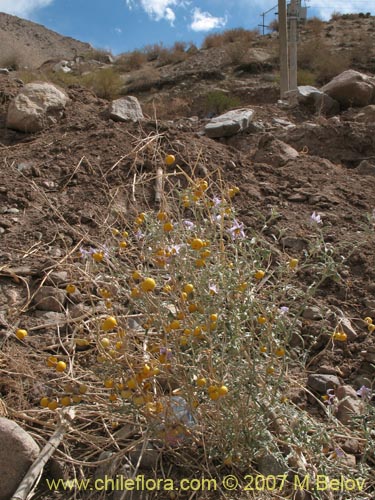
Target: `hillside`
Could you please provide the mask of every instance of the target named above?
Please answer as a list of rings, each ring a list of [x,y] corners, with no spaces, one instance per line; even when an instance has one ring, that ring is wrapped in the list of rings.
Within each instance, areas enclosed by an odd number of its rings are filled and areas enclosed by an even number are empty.
[[[15,63],[20,67],[37,68],[44,62],[50,59],[70,59],[91,49],[91,45],[59,34],[39,24],[14,16],[0,12],[0,45],[1,49],[0,60],[0,67],[9,66]]]
[[[174,479],[173,490],[129,491],[133,500],[169,499],[229,500],[373,500],[375,492],[375,284],[375,93],[373,41],[375,18],[355,15],[338,17],[327,23],[313,19],[300,33],[301,82],[321,86],[349,68],[363,72],[349,89],[348,104],[341,100],[327,110],[310,100],[294,105],[279,100],[276,33],[264,37],[240,29],[214,36],[200,49],[178,45],[166,50],[158,46],[120,56],[113,64],[100,62],[102,52],[94,51],[68,74],[53,72],[47,65],[40,71],[16,71],[0,77],[0,418],[0,443],[0,468],[7,488],[12,478],[17,485],[44,445],[58,429],[60,441],[39,482],[32,500],[124,499],[122,492],[75,488],[52,493],[46,480],[57,479],[101,480],[105,477]],[[6,126],[7,114],[16,95],[31,81],[53,81],[70,97],[63,111],[36,133],[25,133]],[[3,445],[5,421],[17,422],[38,443],[22,465],[12,447]],[[252,110],[250,123],[228,136],[209,137],[207,125],[225,111]],[[136,96],[144,116],[134,121],[115,121],[109,107],[113,99]],[[186,480],[213,479],[218,488],[207,490],[174,488]]]

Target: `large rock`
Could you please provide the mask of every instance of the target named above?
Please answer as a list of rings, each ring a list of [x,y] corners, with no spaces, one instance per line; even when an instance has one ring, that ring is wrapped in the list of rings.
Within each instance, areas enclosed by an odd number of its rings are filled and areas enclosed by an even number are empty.
[[[247,108],[243,108],[241,109],[233,110],[212,119],[205,127],[204,132],[208,137],[213,138],[228,137],[245,130],[249,127],[254,114],[254,110]]]
[[[129,96],[112,101],[109,108],[110,118],[116,121],[131,121],[135,122],[143,120],[144,118],[141,106],[137,98],[133,96]]]
[[[277,167],[285,165],[289,161],[297,159],[299,155],[298,151],[291,146],[278,139],[275,139],[273,135],[269,133],[265,133],[260,139],[258,145],[258,149],[254,155],[253,160],[258,163],[265,163]]]
[[[299,103],[313,109],[316,112],[331,116],[337,114],[340,110],[340,106],[338,102],[327,94],[312,86],[298,86],[298,90],[297,97]]]
[[[60,89],[50,83],[40,82],[25,84],[17,96],[10,102],[7,115],[6,126],[12,129],[30,133],[39,131],[52,124],[55,124],[62,117],[65,107],[69,100],[66,94]]]
[[[39,447],[32,437],[16,423],[6,418],[0,417],[0,465],[1,477],[0,500],[9,500],[32,464],[39,454]]]
[[[347,70],[332,79],[329,83],[322,87],[322,91],[340,103],[341,108],[356,107],[361,107],[366,106],[374,102],[375,94],[375,78],[366,75],[354,70]]]

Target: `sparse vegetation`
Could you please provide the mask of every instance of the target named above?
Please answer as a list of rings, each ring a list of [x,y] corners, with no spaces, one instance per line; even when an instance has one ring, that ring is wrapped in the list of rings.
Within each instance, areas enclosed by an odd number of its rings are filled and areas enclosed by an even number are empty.
[[[103,68],[84,76],[83,81],[86,86],[95,92],[98,97],[106,99],[113,99],[119,95],[123,86],[123,81],[121,77],[118,72],[111,67],[107,68]]]
[[[240,100],[236,97],[232,96],[228,93],[222,91],[216,90],[218,91],[212,91],[207,94],[205,98],[205,102],[204,107],[207,114],[211,113],[215,114],[219,114],[231,109],[241,106]]]
[[[256,38],[259,34],[259,30],[246,30],[242,28],[236,28],[232,29],[218,33],[207,35],[203,42],[202,48],[207,49],[217,47],[236,42],[239,42],[245,44],[251,44]]]
[[[135,50],[128,53],[121,54],[116,58],[115,65],[118,71],[128,72],[140,69],[144,65],[148,58],[146,54],[139,50]]]
[[[304,69],[299,69],[297,73],[297,81],[298,85],[312,85],[312,86],[316,85],[316,77],[312,71]]]
[[[113,56],[111,52],[107,50],[103,49],[100,49],[94,48],[82,54],[83,59],[87,61],[92,60],[98,61],[104,63],[108,63],[111,58],[113,58]]]

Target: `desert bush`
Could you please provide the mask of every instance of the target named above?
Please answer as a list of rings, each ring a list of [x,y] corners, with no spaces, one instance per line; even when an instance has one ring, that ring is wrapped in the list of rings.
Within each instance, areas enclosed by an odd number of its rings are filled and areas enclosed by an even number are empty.
[[[147,61],[153,61],[158,59],[161,53],[162,54],[166,49],[162,43],[156,43],[158,44],[146,45],[142,50],[142,52],[146,55]]]
[[[145,68],[131,74],[131,76],[125,81],[126,87],[123,89],[127,92],[131,91],[132,92],[148,90],[152,87],[159,82],[160,78],[158,71],[154,68]]]
[[[342,13],[341,13],[338,11],[334,11],[331,16],[330,21],[336,21],[342,17]]]
[[[182,42],[176,42],[171,48],[167,48],[160,52],[157,61],[157,66],[161,67],[169,64],[176,64],[183,61],[187,59],[188,55],[186,51],[186,43]]]
[[[212,113],[219,114],[231,109],[239,107],[242,104],[238,98],[226,93],[219,90],[209,92],[205,97],[204,107],[206,114]]]
[[[235,28],[223,32],[212,34],[206,36],[202,44],[202,48],[207,49],[214,47],[218,47],[227,44],[236,42],[240,42],[244,44],[249,44],[254,41],[260,31],[256,30],[246,30],[242,28]]]
[[[316,17],[311,17],[313,18],[308,19],[305,25],[305,29],[310,32],[315,36],[320,36],[325,26],[325,24],[320,18]]]
[[[7,68],[11,70],[18,70],[23,64],[24,60],[22,56],[19,52],[16,51],[14,52],[0,54],[0,67]]]
[[[225,53],[227,57],[229,64],[241,64],[245,62],[249,49],[248,45],[241,42],[237,42],[225,45]]]
[[[83,53],[82,56],[85,61],[92,60],[98,61],[103,63],[107,63],[109,59],[109,58],[113,57],[112,53],[110,51],[103,49],[99,49],[93,48]]]
[[[323,39],[315,39],[314,41],[310,41],[300,44],[298,52],[298,63],[300,68],[304,70],[308,70],[315,74],[317,82],[321,84],[325,83],[338,74],[350,68],[351,62],[349,54],[343,53],[338,54],[332,51],[330,47],[326,45]]]
[[[373,37],[365,32],[361,32],[358,37],[356,45],[351,49],[349,56],[354,67],[362,68],[362,67],[367,65],[371,62],[373,55],[373,44],[374,46]]]
[[[115,66],[119,71],[128,72],[140,69],[144,64],[147,60],[147,55],[139,50],[134,50],[133,52],[120,54],[116,59]]]
[[[112,99],[119,95],[122,87],[123,87],[123,82],[118,72],[111,67],[107,68],[103,68],[86,75],[82,76],[82,83],[93,91],[98,97],[106,99]]]

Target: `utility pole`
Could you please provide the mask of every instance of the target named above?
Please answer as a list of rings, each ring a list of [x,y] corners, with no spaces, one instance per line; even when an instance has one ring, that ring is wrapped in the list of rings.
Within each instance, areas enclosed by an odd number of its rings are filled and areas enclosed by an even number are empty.
[[[289,82],[289,89],[294,95],[297,90],[297,25],[298,19],[297,4],[297,0],[291,0],[290,9],[290,32],[289,55],[290,59]]]
[[[285,93],[289,91],[289,82],[288,59],[288,47],[287,24],[287,19],[286,0],[278,0],[278,9],[279,31],[279,45],[280,67],[280,97],[282,100],[285,96]]]

